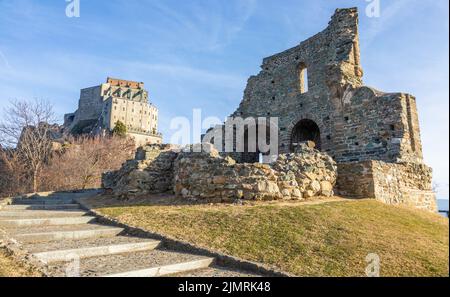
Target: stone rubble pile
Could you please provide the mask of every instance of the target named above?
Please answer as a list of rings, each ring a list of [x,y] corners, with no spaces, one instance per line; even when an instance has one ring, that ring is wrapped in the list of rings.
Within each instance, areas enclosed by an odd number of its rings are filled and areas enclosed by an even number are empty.
[[[329,155],[322,153],[317,150],[309,143],[305,144],[301,144],[295,153],[285,154],[281,154],[272,166],[278,174],[278,184],[284,197],[289,195],[296,197],[296,189],[302,193],[302,197],[307,198],[315,196],[334,196],[333,190],[337,177],[337,167],[335,162]]]
[[[114,195],[124,197],[135,195],[142,195],[152,193],[160,193],[172,191],[173,185],[173,164],[179,149],[177,146],[161,144],[155,144],[137,148],[135,159],[126,161],[118,171],[107,172],[102,175],[102,184],[103,188],[112,190]]]
[[[118,196],[144,195],[151,193],[171,192],[180,197],[196,200],[205,200],[209,202],[232,202],[237,199],[254,200],[302,199],[317,196],[332,196],[337,174],[337,168],[333,159],[326,154],[320,152],[307,144],[301,144],[296,153],[278,155],[278,160],[271,164],[249,163],[238,163],[230,157],[222,157],[216,149],[210,144],[203,144],[201,149],[192,145],[189,150],[181,150],[177,147],[156,145],[148,146],[139,149],[134,160],[127,161],[119,171],[104,174],[103,186]]]

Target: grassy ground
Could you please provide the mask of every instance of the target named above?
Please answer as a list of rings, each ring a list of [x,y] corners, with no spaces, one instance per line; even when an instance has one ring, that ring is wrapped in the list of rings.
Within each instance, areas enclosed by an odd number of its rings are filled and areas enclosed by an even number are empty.
[[[24,266],[19,263],[15,262],[8,254],[4,249],[0,248],[0,277],[32,277],[41,276],[39,273],[30,269],[25,268]]]
[[[299,276],[364,276],[367,263],[365,259],[369,253],[376,253],[381,259],[381,276],[449,276],[449,229],[448,220],[435,214],[399,207],[385,205],[374,200],[346,201],[339,200],[316,204],[293,203],[275,204],[261,204],[237,206],[231,205],[195,205],[171,204],[163,199],[139,200],[133,203],[120,203],[104,198],[96,198],[89,201],[100,212],[123,222],[149,230],[170,235],[176,238],[242,258],[264,263]]]

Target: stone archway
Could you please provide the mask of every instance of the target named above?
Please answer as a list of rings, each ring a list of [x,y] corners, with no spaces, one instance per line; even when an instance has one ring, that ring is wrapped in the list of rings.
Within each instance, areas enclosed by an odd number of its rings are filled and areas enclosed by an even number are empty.
[[[313,141],[316,145],[316,149],[321,150],[321,146],[320,129],[318,125],[312,120],[308,119],[302,119],[296,124],[292,130],[290,148],[291,152],[294,152],[299,143],[307,141]]]

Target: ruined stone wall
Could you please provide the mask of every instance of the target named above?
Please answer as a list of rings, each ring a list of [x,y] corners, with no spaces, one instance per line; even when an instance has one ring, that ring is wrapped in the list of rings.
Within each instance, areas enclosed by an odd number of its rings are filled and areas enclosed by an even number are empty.
[[[338,162],[373,160],[381,160],[389,162],[405,161],[422,162],[422,156],[419,127],[415,98],[411,95],[400,93],[385,93],[363,86],[358,33],[358,14],[356,8],[338,9],[325,30],[302,42],[297,46],[280,53],[264,59],[261,72],[257,75],[249,78],[242,102],[231,117],[278,117],[279,139],[279,152],[286,153],[295,151],[294,135],[299,128],[299,123],[303,120],[310,120],[318,126],[320,149],[330,155]],[[306,68],[308,79],[304,78]]]
[[[203,152],[199,153],[181,153],[175,163],[175,178],[174,191],[176,195],[180,197],[215,202],[232,202],[237,199],[256,200],[274,200],[282,198],[277,184],[276,172],[269,165],[256,163],[257,164],[236,164],[234,160],[228,157],[222,158],[216,153],[210,153]],[[301,193],[298,193],[298,198],[301,198]]]
[[[380,161],[373,161],[373,172],[375,184],[375,198],[387,204],[401,204],[418,208],[429,210],[436,212],[437,210],[435,195],[432,189],[432,169],[423,164],[409,163],[388,163]]]
[[[336,144],[335,158],[339,161],[348,162],[366,160],[382,160],[388,162],[422,162],[422,153],[418,119],[415,104],[415,98],[407,94],[399,93],[382,93],[374,89],[366,87],[362,87],[348,93],[347,98],[343,101],[344,123],[338,126],[343,138]]]
[[[312,195],[331,194],[336,175],[331,173],[333,159],[339,164],[338,187],[343,195],[359,197],[374,197],[388,204],[405,204],[432,210],[435,204],[431,186],[431,170],[423,164],[419,124],[415,98],[406,93],[385,93],[363,85],[358,33],[358,13],[356,8],[337,9],[326,29],[292,48],[264,59],[259,74],[249,78],[243,99],[231,118],[278,118],[278,130],[279,158],[274,164],[266,165],[245,162],[256,162],[260,152],[224,152],[223,157],[203,153],[178,155],[171,166],[175,168],[173,185],[175,193],[187,198],[207,198],[228,200],[232,197],[247,199],[271,199],[308,197]],[[317,152],[290,154],[297,151],[299,142],[313,140],[320,150],[333,158],[328,160]],[[220,126],[207,133],[205,143],[213,139],[216,131],[223,135],[224,126]],[[150,184],[139,177],[142,184],[148,184],[141,189],[146,192]],[[238,147],[235,140],[231,148]],[[315,172],[322,170],[326,173]]]
[[[111,190],[115,195],[125,197],[136,195],[143,195],[151,193],[158,193],[171,192],[173,188],[173,181],[174,177],[173,164],[177,154],[176,147],[169,145],[148,145],[137,149],[135,159],[126,161],[118,171],[107,172],[102,175],[102,187]]]
[[[103,187],[110,190],[117,196],[129,197],[153,193],[172,192],[182,198],[220,202],[231,202],[237,199],[254,200],[298,199],[309,198],[315,196],[333,196],[333,190],[336,180],[336,164],[330,157],[312,148],[303,147],[295,154],[280,155],[278,160],[274,164],[247,163],[237,164],[231,157],[221,157],[217,151],[210,146],[202,152],[185,152],[177,148],[161,145],[153,145],[141,148],[137,151],[135,159],[126,162],[120,170],[104,174],[103,179]]]
[[[338,163],[337,167],[338,169],[338,175],[336,187],[339,195],[347,197],[362,198],[373,198],[374,192],[374,183],[373,174],[371,166],[372,162],[370,161],[362,161],[364,162],[352,163]]]
[[[176,195],[186,198],[203,199],[210,201],[216,201],[229,202],[237,199],[254,200],[301,199],[317,196],[330,196],[334,194],[333,189],[336,179],[336,166],[331,157],[312,148],[302,146],[296,153],[280,155],[277,161],[272,164],[250,163],[237,163],[230,157],[221,157],[215,149],[209,149],[210,153],[180,153],[175,162],[175,171],[174,190]]]
[[[366,161],[355,163],[344,163],[338,164],[338,174],[337,187],[339,194],[352,197],[370,198],[374,198],[387,204],[399,205],[399,204],[432,211],[437,211],[435,195],[432,189],[432,170],[427,165],[409,162],[395,163],[389,163],[381,161]]]

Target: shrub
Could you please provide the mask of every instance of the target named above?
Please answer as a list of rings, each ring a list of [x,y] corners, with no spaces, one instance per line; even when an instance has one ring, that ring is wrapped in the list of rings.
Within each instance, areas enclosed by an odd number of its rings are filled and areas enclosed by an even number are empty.
[[[121,137],[125,137],[127,132],[127,129],[125,124],[120,121],[117,121],[115,124],[115,126],[112,131],[113,135],[119,136]]]

